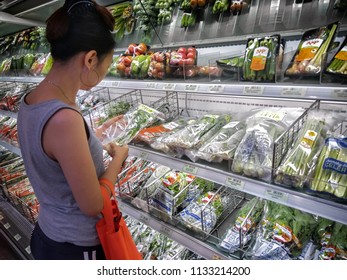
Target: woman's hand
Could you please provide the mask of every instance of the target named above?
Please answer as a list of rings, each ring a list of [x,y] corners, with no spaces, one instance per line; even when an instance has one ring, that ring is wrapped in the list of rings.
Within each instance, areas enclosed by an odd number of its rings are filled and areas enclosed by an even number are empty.
[[[123,162],[128,156],[128,152],[129,150],[128,145],[119,146],[114,143],[110,143],[106,145],[105,144],[104,148],[113,159],[117,159],[118,161]]]

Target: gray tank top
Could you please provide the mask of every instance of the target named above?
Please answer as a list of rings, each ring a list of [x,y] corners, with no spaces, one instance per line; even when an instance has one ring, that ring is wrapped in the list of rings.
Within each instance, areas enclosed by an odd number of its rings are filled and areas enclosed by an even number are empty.
[[[17,124],[19,143],[27,174],[38,200],[40,204],[40,209],[38,218],[38,222],[43,232],[50,238],[58,242],[67,242],[81,246],[92,246],[100,244],[96,230],[96,223],[99,217],[90,217],[82,213],[77,204],[73,196],[59,163],[51,159],[45,152],[41,141],[43,129],[50,117],[63,108],[75,109],[58,100],[51,100],[37,104],[31,105],[25,104],[25,95],[21,103],[18,115]],[[102,145],[90,128],[86,128],[89,130],[89,146],[98,177],[100,177],[104,172],[103,156]]]

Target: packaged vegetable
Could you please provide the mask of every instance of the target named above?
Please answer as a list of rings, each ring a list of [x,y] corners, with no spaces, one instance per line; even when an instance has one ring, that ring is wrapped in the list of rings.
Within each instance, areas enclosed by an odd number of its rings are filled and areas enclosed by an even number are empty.
[[[131,110],[124,114],[122,118],[111,126],[105,132],[107,136],[105,140],[104,138],[103,144],[106,144],[112,141],[119,145],[127,144],[144,128],[152,124],[156,121],[160,119],[165,120],[164,114],[150,107],[140,103],[137,107]]]
[[[185,208],[179,213],[178,218],[185,227],[199,233],[209,234],[213,230],[216,225],[219,218],[223,212],[228,202],[228,201],[223,199],[216,191],[209,191],[199,196],[199,197],[194,200]]]
[[[320,152],[315,167],[313,167],[313,171],[309,176],[309,180],[308,185],[309,189],[319,193],[323,195],[327,193],[332,195],[343,200],[347,200],[347,138],[343,136],[338,137],[328,137],[325,141],[324,146]]]
[[[247,44],[244,58],[242,75],[242,79],[246,81],[266,81],[271,82],[275,81],[276,73],[276,60],[279,53],[281,42],[280,35],[274,35],[261,38],[252,38],[247,41]]]
[[[345,78],[347,74],[347,37],[346,37],[339,50],[337,53],[328,65],[326,69],[326,73],[340,75]]]
[[[338,29],[339,23],[333,23],[326,26],[306,31],[303,35],[300,42],[295,54],[292,59],[290,64],[285,72],[285,76],[289,77],[294,76],[305,75],[316,76],[320,73],[326,59],[326,55],[334,41]]]
[[[219,245],[221,249],[229,253],[233,253],[239,249],[243,249],[239,246],[245,247],[251,239],[251,235],[257,226],[262,216],[263,209],[264,207],[263,202],[258,200],[258,198],[253,198],[245,203],[242,207],[238,212],[235,221],[228,230],[224,234]],[[241,235],[242,237],[240,242]]]
[[[275,183],[281,184],[298,188],[303,188],[308,172],[312,169],[329,130],[331,130],[338,121],[337,114],[326,112],[323,110],[316,110],[309,112],[306,122],[300,131],[296,140],[293,146],[288,152],[283,161],[278,168],[275,175]]]
[[[273,149],[274,141],[305,111],[300,108],[274,108],[263,109],[246,119],[246,132],[235,152],[234,159],[231,168],[233,172],[260,179],[267,181],[271,181],[273,153]]]
[[[250,253],[253,259],[269,259],[273,260],[294,259],[298,258],[302,252],[303,249],[311,239],[317,225],[316,219],[311,215],[303,212],[299,210],[282,205],[270,201],[266,201],[264,211],[264,215],[257,230],[255,241],[250,251]]]
[[[211,139],[204,144],[196,151],[192,151],[185,153],[192,161],[196,161],[198,158],[211,162],[220,162],[224,160],[229,160],[233,159],[235,151],[239,144],[245,133],[245,123],[236,121],[231,121],[220,129]]]

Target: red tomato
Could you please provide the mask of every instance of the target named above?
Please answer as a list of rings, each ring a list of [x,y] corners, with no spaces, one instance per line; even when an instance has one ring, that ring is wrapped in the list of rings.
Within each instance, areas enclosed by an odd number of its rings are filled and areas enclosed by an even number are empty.
[[[196,56],[196,54],[192,52],[188,52],[186,57],[189,58],[191,58],[195,60]]]
[[[190,52],[196,54],[196,48],[193,47],[189,47],[187,51],[189,54]]]
[[[135,48],[138,46],[134,43],[131,43],[128,47],[127,51],[129,54],[133,54],[135,52]]]
[[[186,54],[187,53],[187,49],[183,47],[179,47],[181,48],[178,48],[177,52],[179,53],[183,53]]]

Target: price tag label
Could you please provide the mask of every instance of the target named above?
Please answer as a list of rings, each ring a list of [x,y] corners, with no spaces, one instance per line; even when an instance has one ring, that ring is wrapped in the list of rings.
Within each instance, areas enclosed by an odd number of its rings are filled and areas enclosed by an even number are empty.
[[[147,83],[146,85],[146,89],[156,89],[157,85],[157,83],[156,83],[150,82],[152,83]]]
[[[100,86],[104,87],[107,86],[107,82],[103,81],[99,83],[99,87]]]
[[[29,254],[31,254],[31,250],[29,245],[28,247],[25,248],[25,251]]]
[[[242,191],[244,188],[245,182],[237,178],[231,177],[227,177],[225,183],[226,186]]]
[[[334,89],[332,93],[333,97],[342,97],[346,98],[347,96],[347,89]]]
[[[165,90],[169,90],[174,91],[176,87],[176,84],[174,83],[166,83],[165,85],[164,83],[163,89]]]
[[[17,234],[14,236],[14,238],[17,242],[18,241],[21,239],[21,235]]]
[[[163,234],[168,237],[171,237],[172,233],[171,229],[165,226],[161,226],[159,230],[159,232]]]
[[[190,174],[196,175],[198,171],[198,167],[188,164],[185,164],[183,167],[183,171]]]
[[[145,224],[148,224],[149,223],[149,219],[146,215],[140,214],[139,221],[140,221]]]
[[[264,91],[264,86],[244,86],[243,90],[243,94],[248,95],[262,95]]]
[[[184,88],[186,90],[184,91],[196,92],[198,91],[199,85],[193,84],[186,84]]]
[[[280,191],[271,189],[266,189],[265,194],[265,198],[273,201],[281,203],[289,201],[288,200],[288,193],[284,193]]]
[[[5,229],[7,230],[12,226],[8,223],[4,224]]]
[[[113,81],[111,84],[112,87],[119,87],[119,81]]]
[[[308,88],[300,87],[284,87],[281,92],[282,97],[283,96],[287,96],[302,97],[306,95],[307,89]]]
[[[224,91],[224,85],[209,85],[208,87],[208,91],[211,93],[223,93]]]
[[[148,153],[146,152],[140,152],[139,156],[137,157],[144,159],[145,161],[148,157]]]

